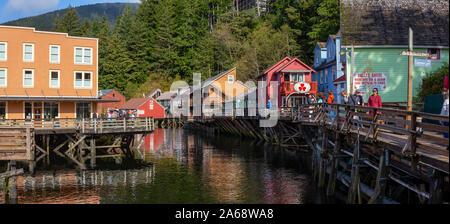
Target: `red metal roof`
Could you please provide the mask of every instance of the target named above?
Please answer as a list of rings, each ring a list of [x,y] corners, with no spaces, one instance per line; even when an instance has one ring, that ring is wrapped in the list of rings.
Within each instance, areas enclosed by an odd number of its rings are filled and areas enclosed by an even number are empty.
[[[334,82],[341,82],[346,81],[346,75],[342,75],[342,76],[333,81]]]
[[[136,109],[136,110],[141,106],[151,99],[153,99],[149,97],[147,98],[133,98],[129,100],[120,107],[118,108],[121,109]]]
[[[285,58],[281,60],[274,65],[268,69],[262,74],[257,75],[256,78],[257,78],[264,75],[268,73],[272,70],[277,68],[278,67],[283,65],[283,63],[286,63],[290,61],[291,59],[289,57],[285,57]]]
[[[314,73],[316,72],[315,70],[311,68],[307,65],[297,58],[295,58],[293,59],[287,63],[277,69],[275,72],[279,72],[291,64],[295,62],[298,62],[299,63],[306,68],[310,70]]]

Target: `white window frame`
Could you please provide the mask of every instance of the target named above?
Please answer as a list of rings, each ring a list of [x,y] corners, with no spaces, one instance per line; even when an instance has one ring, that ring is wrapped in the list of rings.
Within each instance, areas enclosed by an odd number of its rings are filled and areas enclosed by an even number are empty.
[[[61,49],[60,45],[50,45],[49,48],[49,63],[52,64],[60,64],[60,56],[61,52],[60,49]],[[57,47],[58,49],[58,58],[56,62],[52,61],[52,47]]]
[[[77,89],[92,89],[93,83],[93,72],[91,71],[74,71],[74,88]],[[76,83],[76,74],[78,73],[82,73],[82,85],[81,87],[77,87],[75,83]],[[84,85],[85,81],[85,73],[90,73],[90,75],[91,85],[87,87]]]
[[[150,99],[149,105],[149,109],[152,110],[154,109],[154,102],[151,100]]]
[[[6,42],[0,42],[0,44],[4,44],[5,46],[5,58],[3,59],[0,58],[0,61],[7,61],[8,55],[8,43]]]
[[[234,76],[232,75],[228,75],[227,81],[229,82],[227,83],[234,83]],[[230,77],[232,77],[232,79],[230,82]]]
[[[35,47],[34,43],[23,43],[23,62],[34,62],[35,51]],[[31,45],[32,47],[32,59],[30,60],[25,59],[25,51],[26,47],[25,46],[27,45]]]
[[[93,48],[89,47],[83,47],[75,46],[74,49],[74,64],[79,65],[93,65]],[[84,62],[85,60],[84,61],[85,55],[85,51],[86,49],[90,49],[91,53],[91,59],[90,63],[86,63]],[[82,50],[82,61],[80,62],[76,62],[76,50],[77,48],[81,48]]]
[[[23,88],[34,88],[34,73],[35,75],[34,69],[23,69],[23,74],[22,72],[23,77],[22,82],[23,80],[22,85],[23,83]],[[25,83],[25,72],[28,71],[32,71],[32,85],[30,86],[26,86]]]
[[[49,88],[60,88],[60,84],[61,74],[60,70],[50,70],[49,73]],[[57,72],[58,74],[58,85],[56,86],[52,86],[52,81],[51,83],[52,79],[52,72]]]
[[[5,85],[0,85],[0,88],[6,88],[7,86],[7,82],[8,84],[7,80],[8,74],[7,75],[8,71],[7,73],[7,68],[0,68],[0,70],[4,70],[5,72]]]

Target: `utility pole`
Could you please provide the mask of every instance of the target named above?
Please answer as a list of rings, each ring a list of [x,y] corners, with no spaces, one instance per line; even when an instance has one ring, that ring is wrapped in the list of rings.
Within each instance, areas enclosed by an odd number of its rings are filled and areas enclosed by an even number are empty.
[[[407,109],[408,111],[412,111],[412,106],[413,86],[413,55],[409,55],[408,58],[408,86],[407,105]],[[411,27],[409,27],[409,52],[413,52],[413,31]],[[410,117],[408,116],[409,119],[407,120],[410,120]]]
[[[352,43],[351,54],[351,59],[350,74],[349,73],[350,79],[350,88],[349,95],[352,95],[353,93],[353,81],[354,65],[354,46]]]

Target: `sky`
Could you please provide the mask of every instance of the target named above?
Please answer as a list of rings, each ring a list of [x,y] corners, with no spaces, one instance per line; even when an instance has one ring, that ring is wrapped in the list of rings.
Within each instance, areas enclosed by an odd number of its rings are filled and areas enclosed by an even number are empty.
[[[109,3],[122,2],[137,3],[141,0],[0,0],[0,24],[6,22],[20,18],[38,15],[60,9],[64,9],[71,5],[74,7],[83,5],[99,3]]]

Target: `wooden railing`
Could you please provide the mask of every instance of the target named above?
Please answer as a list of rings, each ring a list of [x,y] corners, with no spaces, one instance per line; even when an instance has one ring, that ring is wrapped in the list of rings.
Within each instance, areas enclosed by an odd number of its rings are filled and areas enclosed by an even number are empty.
[[[71,129],[83,133],[105,133],[122,132],[145,131],[154,131],[154,119],[151,117],[138,117],[136,118],[124,118],[120,119],[116,118],[100,119],[75,119],[63,118],[46,120],[24,119],[14,119],[0,120],[0,128],[32,128],[36,130],[56,130]]]

